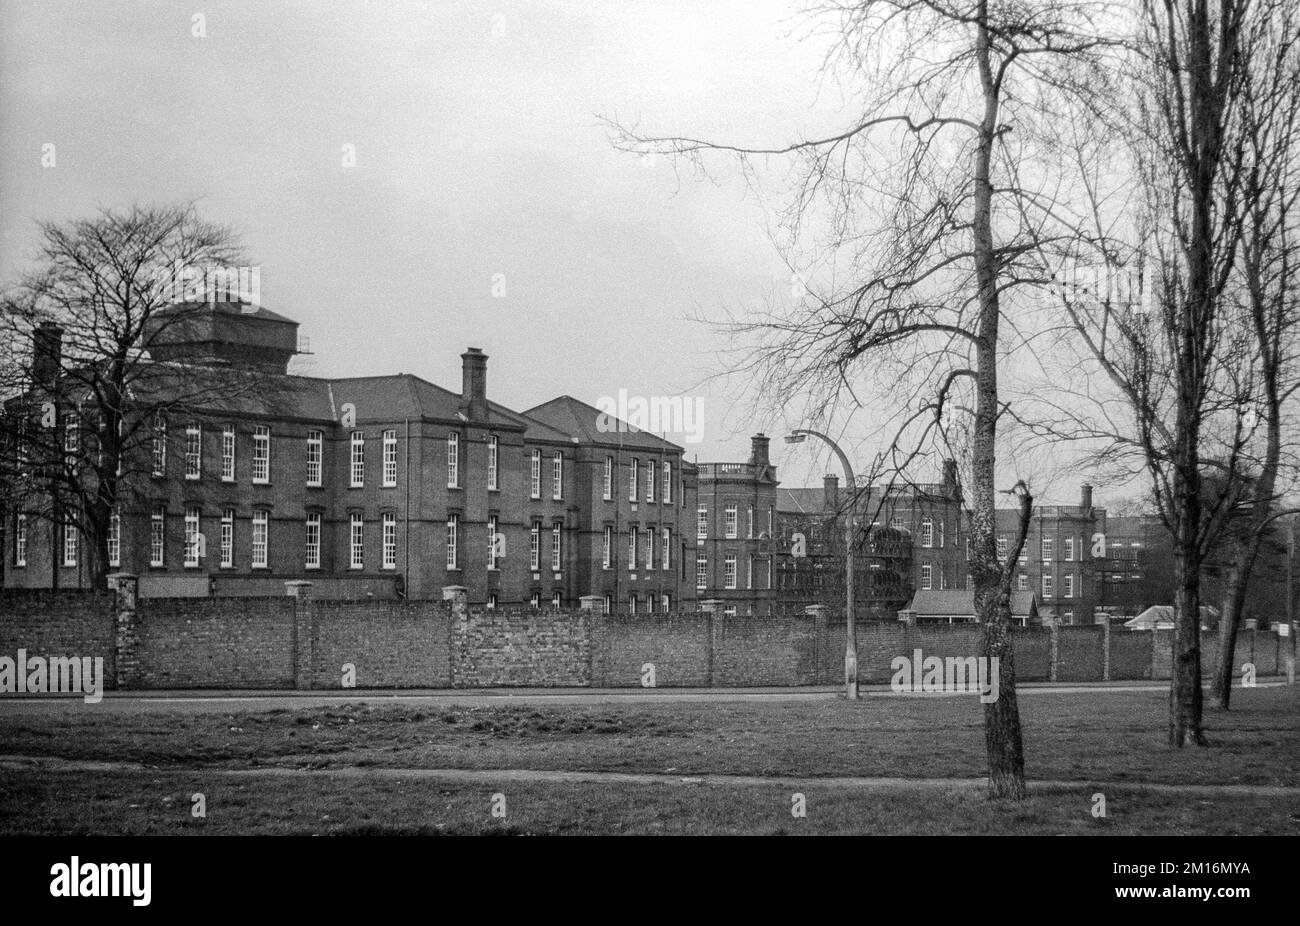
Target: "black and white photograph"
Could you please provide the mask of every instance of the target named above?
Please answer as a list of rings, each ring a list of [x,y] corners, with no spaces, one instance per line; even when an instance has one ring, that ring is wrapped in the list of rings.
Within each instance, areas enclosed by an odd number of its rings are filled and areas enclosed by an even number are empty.
[[[716,837],[856,837],[829,845],[857,873],[874,870],[872,902],[943,864],[989,880],[936,893],[955,909],[1075,871],[1056,904],[1247,913],[1251,900],[1294,898],[1281,865],[1300,833],[1300,688],[1295,687],[1300,514],[1300,0],[0,0],[0,838],[27,867],[4,872],[2,895],[81,912],[167,910],[196,870],[302,892],[324,872],[413,852],[404,837],[438,836],[422,859],[535,859],[537,837],[607,865],[638,837],[685,837],[677,865],[717,867]],[[429,867],[374,889],[409,901]],[[758,898],[767,871],[737,858]],[[996,856],[1021,876],[976,871]]]

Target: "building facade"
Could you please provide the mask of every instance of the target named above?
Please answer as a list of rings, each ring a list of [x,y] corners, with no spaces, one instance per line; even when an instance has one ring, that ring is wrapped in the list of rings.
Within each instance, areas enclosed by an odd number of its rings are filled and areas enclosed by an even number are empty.
[[[768,437],[760,433],[751,438],[751,456],[746,463],[699,463],[695,532],[696,595],[728,615],[772,616],[777,598],[774,535],[777,529],[777,469],[770,463]]]
[[[520,413],[487,399],[487,356],[474,347],[462,354],[463,382],[458,394],[411,375],[334,379],[294,376],[286,372],[297,343],[297,324],[268,310],[217,302],[190,312],[196,323],[169,327],[151,346],[155,361],[191,376],[259,376],[257,389],[216,391],[203,402],[161,403],[141,465],[109,531],[109,566],[166,584],[168,579],[206,578],[224,593],[283,593],[283,580],[367,581],[409,597],[437,598],[448,585],[465,586],[470,602],[490,606],[577,607],[582,597],[596,595],[612,609],[646,612],[694,607],[695,472],[676,445],[636,430],[568,396]],[[39,499],[15,499],[4,537],[5,587],[85,587],[89,582],[82,539],[74,529],[34,515]],[[59,415],[77,419],[71,406]]]

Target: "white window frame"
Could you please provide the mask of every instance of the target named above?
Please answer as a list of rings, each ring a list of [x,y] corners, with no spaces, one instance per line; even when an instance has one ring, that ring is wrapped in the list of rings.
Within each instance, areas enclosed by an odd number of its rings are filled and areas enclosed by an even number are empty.
[[[363,488],[365,479],[365,435],[363,431],[355,430],[350,433],[349,474],[349,488]]]
[[[644,529],[645,535],[644,549],[645,555],[645,569],[649,571],[654,569],[655,539],[655,532],[654,528],[649,526]]]
[[[552,500],[563,500],[563,455],[562,451],[555,451],[553,455],[553,477]]]
[[[458,569],[458,531],[460,518],[459,514],[453,513],[448,515],[446,523],[446,567],[449,571]]]
[[[1054,539],[1049,537],[1044,537],[1040,539],[1040,546],[1041,558],[1043,562],[1051,562],[1054,557]]]
[[[1053,598],[1053,575],[1049,572],[1042,573],[1042,596],[1045,600]]]
[[[542,521],[534,519],[532,522],[530,530],[530,566],[533,572],[540,570],[540,563],[541,559],[540,548],[540,540],[542,525]]]
[[[662,463],[663,479],[662,498],[664,504],[671,504],[673,499],[673,465],[669,460]]]
[[[736,539],[738,536],[738,505],[732,504],[724,507],[724,537],[727,539]]]
[[[541,449],[532,449],[530,461],[530,497],[538,500],[541,496]]]
[[[655,489],[656,485],[655,472],[655,461],[648,459],[645,464],[646,503],[655,503]]]
[[[921,577],[920,588],[923,590],[932,590],[933,586],[933,572],[932,565],[928,563],[921,564]]]
[[[707,589],[708,573],[707,556],[698,555],[696,563],[696,585],[697,589]]]
[[[498,531],[499,519],[497,515],[489,515],[487,523],[488,542],[489,548],[487,562],[487,570],[494,571],[498,570],[497,553],[497,548],[495,542],[495,538]]]
[[[638,543],[638,530],[633,527],[629,527],[628,532],[628,572],[635,572],[637,569]]]
[[[269,569],[269,513],[264,509],[255,509],[252,514],[251,527],[252,531],[250,551],[251,563],[251,568],[258,569]],[[262,536],[259,542],[259,528]]]
[[[398,441],[396,429],[387,429],[382,432],[382,463],[381,486],[387,488],[396,487],[398,476]]]
[[[202,426],[194,422],[186,426],[185,445],[185,469],[184,478],[191,481],[200,479],[202,470]]]
[[[553,523],[552,532],[552,548],[551,567],[553,572],[560,572],[562,568],[563,523],[557,520]]]
[[[499,438],[495,435],[490,435],[487,440],[487,487],[489,491],[499,491]]]
[[[307,434],[306,449],[306,486],[311,487],[322,487],[323,465],[323,432],[319,430],[309,430]]]
[[[165,528],[166,510],[164,506],[155,506],[151,512],[150,523],[150,566],[157,568],[165,566]]]
[[[1066,599],[1070,599],[1074,598],[1074,575],[1071,573],[1065,573],[1063,576],[1063,582],[1062,589],[1063,593],[1062,597]]]
[[[14,529],[15,533],[14,550],[14,566],[24,568],[27,564],[27,516],[25,512],[17,512],[15,516]]]
[[[110,567],[121,567],[121,519],[119,511],[115,509],[110,514],[107,542],[107,553]]]
[[[661,531],[661,536],[662,544],[660,569],[666,571],[671,569],[672,535],[671,528],[664,527]]]
[[[706,508],[701,507],[697,509],[697,516],[696,531],[697,541],[702,542],[707,539],[708,527],[708,516]]]
[[[610,569],[612,565],[613,531],[613,526],[605,526],[603,531],[602,564],[602,569]]]
[[[381,568],[389,570],[397,569],[397,520],[394,512],[384,512],[381,516]]]
[[[603,483],[602,500],[612,500],[613,486],[613,478],[614,460],[613,456],[606,455],[604,464]]]
[[[321,565],[322,519],[320,512],[308,512],[305,517],[304,532],[304,568],[310,570],[319,569]]]
[[[736,589],[738,580],[738,566],[736,554],[724,554],[724,588],[729,589]]]
[[[1067,536],[1063,538],[1063,559],[1067,562],[1074,562],[1074,540],[1073,536]]]
[[[629,462],[629,501],[634,503],[638,501],[640,462],[638,458],[632,458]]]
[[[63,521],[63,541],[62,564],[65,568],[77,566],[79,549],[78,534],[73,515],[67,515]]]
[[[220,539],[220,567],[225,568],[233,568],[234,562],[234,531],[235,513],[234,509],[224,509],[221,516]]]
[[[161,477],[165,474],[166,466],[166,445],[167,423],[166,416],[159,410],[154,417],[152,444],[152,457],[153,461],[152,476]]]
[[[271,431],[269,426],[257,425],[253,437],[252,466],[252,484],[269,484],[271,479]]]
[[[924,517],[920,523],[920,534],[921,546],[928,549],[934,547],[934,522],[930,517]]]
[[[221,482],[234,482],[236,478],[235,467],[236,441],[236,432],[233,425],[225,425],[222,430],[222,447]]]
[[[447,435],[446,444],[447,484],[447,488],[460,488],[459,477],[459,458],[460,454],[458,433],[452,432]]]
[[[364,570],[364,515],[355,511],[349,514],[349,570]]]
[[[201,564],[201,559],[199,553],[199,537],[201,533],[201,512],[199,508],[190,507],[184,510],[184,521],[185,541],[183,567],[188,568],[198,568]]]

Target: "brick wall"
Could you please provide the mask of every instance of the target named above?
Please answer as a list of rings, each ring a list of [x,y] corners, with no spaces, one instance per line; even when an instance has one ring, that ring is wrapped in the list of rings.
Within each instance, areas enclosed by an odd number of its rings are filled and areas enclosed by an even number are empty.
[[[1051,671],[1051,657],[1050,630],[1035,628],[1025,628],[1012,630],[1013,649],[1017,679],[1028,681],[1045,681],[1050,679]]]
[[[794,686],[809,683],[815,668],[815,632],[811,618],[778,618],[767,620],[738,617],[728,619],[720,616],[714,620],[713,684],[721,687],[768,686]]]
[[[345,663],[354,668],[356,688],[444,688],[452,686],[450,616],[442,602],[422,601],[308,601],[306,620],[300,621],[298,646],[308,651],[302,655],[302,671],[315,689],[342,688]]]
[[[283,596],[257,599],[209,599],[199,598],[139,599],[136,617],[138,675],[130,683],[133,688],[222,688],[249,689],[294,687],[294,599]]]
[[[115,640],[115,613],[113,596],[104,592],[11,590],[0,593],[0,655],[16,659],[18,649],[26,649],[27,656],[102,657],[105,687],[111,688],[116,677]]]
[[[591,636],[588,623],[594,615],[590,612],[574,612],[492,609],[452,615],[452,645],[453,675],[457,687],[530,686],[589,686],[591,682]]]
[[[1103,628],[1095,625],[1086,626],[1064,626],[1057,628],[1057,663],[1056,680],[1060,682],[1079,681],[1094,681],[1102,679],[1104,658]]]
[[[1125,680],[1148,679],[1152,677],[1153,654],[1153,631],[1129,631],[1112,627],[1110,635],[1110,676],[1112,680]]]
[[[639,615],[543,610],[478,609],[427,600],[318,601],[305,595],[238,599],[113,597],[105,594],[16,590],[0,593],[0,654],[103,656],[110,687],[137,688],[341,688],[345,662],[354,666],[356,688],[462,688],[508,686],[641,687],[643,666],[653,663],[656,687],[839,685],[843,679],[844,624],[826,616],[753,619],[704,613]],[[857,628],[860,680],[871,685],[890,682],[894,656],[974,656],[980,631],[973,624],[916,628],[894,623],[865,623]],[[1052,651],[1057,681],[1099,681],[1106,663],[1105,628],[1079,625],[1051,631],[1014,629],[1018,678],[1030,682],[1052,676]],[[1171,631],[1136,632],[1110,629],[1110,679],[1169,678]],[[1271,632],[1241,631],[1237,667],[1253,661],[1261,678],[1280,671],[1288,642]],[[1212,650],[1207,646],[1204,670],[1212,671]]]
[[[643,664],[653,663],[656,687],[692,687],[709,685],[712,631],[710,614],[639,616],[616,614],[598,615],[593,627],[590,683],[596,687],[641,687]]]

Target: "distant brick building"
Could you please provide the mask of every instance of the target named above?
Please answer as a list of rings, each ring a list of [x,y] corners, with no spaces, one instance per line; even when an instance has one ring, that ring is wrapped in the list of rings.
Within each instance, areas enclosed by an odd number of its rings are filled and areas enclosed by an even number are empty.
[[[678,446],[625,426],[612,428],[599,410],[566,396],[519,413],[487,399],[487,356],[474,347],[462,354],[463,382],[458,394],[408,374],[341,379],[288,375],[288,362],[297,350],[297,323],[264,309],[223,302],[185,308],[191,318],[156,338],[150,352],[155,361],[226,376],[253,369],[267,380],[256,393],[200,406],[172,408],[154,423],[152,463],[112,525],[110,566],[156,580],[205,578],[219,594],[271,593],[289,579],[368,581],[412,598],[437,598],[445,585],[465,585],[471,604],[576,608],[582,596],[597,595],[614,609],[647,612],[679,609],[695,601],[694,563],[695,473]],[[88,583],[76,532],[27,517],[21,502],[7,514],[5,587],[50,587],[55,568],[61,587]]]
[[[776,602],[775,569],[776,492],[779,483],[769,457],[769,438],[761,433],[751,437],[751,455],[746,463],[704,463],[699,465],[696,522],[693,534],[696,548],[696,593],[701,601],[714,601],[725,614],[771,616]]]

